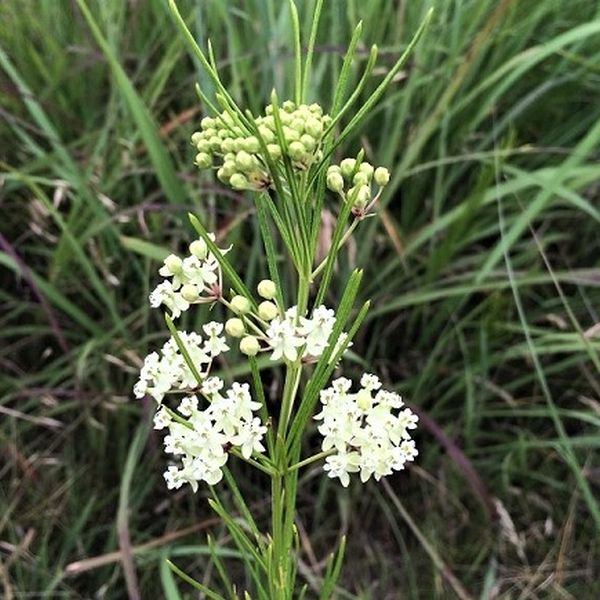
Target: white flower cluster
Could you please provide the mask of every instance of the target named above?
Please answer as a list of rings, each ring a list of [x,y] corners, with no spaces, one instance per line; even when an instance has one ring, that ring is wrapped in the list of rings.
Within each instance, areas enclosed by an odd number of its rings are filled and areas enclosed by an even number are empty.
[[[419,454],[409,432],[417,426],[418,417],[408,408],[403,408],[404,404],[399,394],[381,389],[381,381],[374,375],[364,373],[360,381],[361,389],[355,393],[351,393],[351,381],[343,377],[333,381],[331,386],[321,392],[322,411],[313,418],[322,421],[317,430],[324,436],[322,447],[323,451],[336,450],[326,460],[324,468],[330,478],[338,477],[344,487],[348,486],[351,473],[360,472],[361,481],[365,482],[373,475],[376,480],[403,469],[406,462],[412,461]]]
[[[172,336],[163,346],[159,352],[153,352],[145,358],[138,382],[134,385],[134,393],[137,399],[149,394],[157,403],[161,403],[166,393],[173,390],[180,391],[197,387],[199,383],[179,350],[175,340]],[[207,377],[214,358],[229,349],[223,335],[223,324],[214,321],[206,324],[202,327],[206,338],[195,332],[179,332],[179,337],[201,378]]]
[[[261,442],[267,428],[253,412],[261,407],[260,403],[252,400],[248,384],[233,383],[223,396],[224,383],[220,378],[212,376],[204,380],[201,387],[201,394],[210,401],[208,407],[200,411],[198,397],[194,395],[183,398],[177,409],[181,417],[161,406],[154,417],[155,430],[168,428],[169,433],[164,440],[165,452],[181,458],[181,466],[170,465],[164,474],[168,489],[177,489],[187,482],[196,493],[199,481],[204,481],[211,485],[218,483],[223,477],[222,468],[228,460],[228,451],[233,447],[239,448],[242,455],[247,459],[255,452],[263,452],[265,449]]]
[[[221,269],[215,256],[208,249],[206,242],[202,239],[197,239],[189,245],[190,255],[182,259],[174,254],[168,255],[158,273],[166,278],[152,292],[149,297],[151,306],[156,308],[163,304],[170,311],[172,319],[176,319],[194,303],[211,302],[220,294],[222,283]],[[216,238],[214,234],[208,234],[213,242]],[[224,254],[230,249],[220,249],[220,253]]]
[[[328,346],[330,336],[333,330],[336,318],[334,310],[321,305],[314,309],[310,318],[297,315],[297,307],[293,306],[286,311],[283,319],[277,317],[271,321],[266,332],[267,342],[272,349],[271,360],[278,360],[283,357],[291,362],[297,360],[299,349],[303,348],[301,357],[320,357]]]

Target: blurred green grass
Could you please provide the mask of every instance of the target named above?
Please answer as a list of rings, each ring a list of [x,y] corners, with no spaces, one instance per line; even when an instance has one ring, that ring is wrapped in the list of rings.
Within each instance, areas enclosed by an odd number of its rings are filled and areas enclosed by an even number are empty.
[[[600,411],[599,359],[600,253],[600,7],[588,0],[466,0],[395,2],[327,1],[317,41],[310,97],[327,107],[352,28],[363,19],[363,43],[353,73],[358,78],[372,42],[380,46],[380,61],[365,94],[374,89],[431,6],[436,8],[432,25],[405,70],[357,136],[346,141],[341,155],[365,146],[370,160],[390,167],[394,175],[378,218],[366,222],[335,275],[342,283],[356,262],[366,267],[363,294],[374,306],[354,349],[357,356],[346,372],[370,366],[391,382],[424,414],[417,467],[382,486],[342,491],[314,472],[307,473],[300,501],[300,529],[312,545],[305,548],[301,570],[308,582],[318,582],[321,561],[340,532],[348,531],[350,543],[340,598],[451,598],[465,590],[474,598],[597,598],[600,594],[598,463]],[[210,94],[210,83],[185,52],[163,1],[89,1],[87,17],[76,1],[9,0],[0,4],[0,305],[0,589],[7,599],[35,593],[42,598],[127,598],[122,561],[72,565],[117,550],[127,532],[136,551],[134,565],[141,597],[192,598],[182,585],[178,593],[163,566],[166,556],[183,556],[189,572],[212,576],[202,524],[210,515],[202,494],[167,493],[161,478],[164,463],[157,438],[151,436],[140,452],[137,437],[150,408],[132,400],[130,390],[141,359],[165,334],[164,323],[145,301],[163,248],[179,249],[194,236],[185,216],[192,209],[233,243],[248,284],[264,275],[264,261],[250,202],[195,171],[189,137],[202,115],[194,89],[196,80]],[[202,45],[210,36],[225,80],[237,101],[258,112],[275,86],[281,98],[291,95],[292,73],[288,7],[273,0],[188,2],[178,2]],[[266,492],[259,477],[240,468],[243,489],[262,511]],[[210,530],[228,557],[224,530],[210,521]],[[298,3],[306,32],[313,2]],[[202,311],[187,322],[190,328],[202,322]],[[174,530],[186,535],[162,538]]]

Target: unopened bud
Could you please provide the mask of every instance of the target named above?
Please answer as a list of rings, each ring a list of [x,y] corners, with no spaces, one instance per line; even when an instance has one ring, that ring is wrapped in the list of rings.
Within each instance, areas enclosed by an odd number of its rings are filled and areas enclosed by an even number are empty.
[[[230,178],[229,183],[233,189],[240,190],[249,189],[249,184],[248,179],[243,174],[239,173],[234,173]]]
[[[328,173],[327,178],[327,187],[332,191],[339,194],[343,191],[344,187],[344,180],[340,172],[333,172]]]
[[[270,300],[276,297],[277,289],[275,282],[269,279],[263,279],[258,283],[257,290],[259,295],[263,298]]]
[[[212,158],[210,154],[203,152],[201,152],[196,155],[195,161],[197,166],[202,169],[210,168],[212,165]]]
[[[221,148],[222,141],[220,137],[218,135],[214,135],[208,140],[211,148],[213,150],[220,150]]]
[[[245,328],[244,324],[242,320],[238,318],[231,318],[226,321],[225,325],[225,329],[226,333],[232,337],[241,337],[245,332]]]
[[[347,158],[342,160],[340,164],[340,168],[342,173],[345,178],[350,179],[352,176],[355,169],[356,164],[356,160],[353,158]]]
[[[197,131],[193,133],[191,137],[191,140],[194,145],[197,145],[200,140],[201,142],[202,138],[202,133]]]
[[[221,150],[225,153],[229,153],[234,152],[235,145],[235,141],[231,138],[224,138],[221,145]]]
[[[312,117],[306,120],[304,129],[306,133],[317,139],[321,138],[323,131],[323,125],[322,120]]]
[[[277,317],[279,313],[277,306],[273,302],[269,301],[264,301],[259,304],[258,309],[258,313],[260,318],[266,321],[270,321]]]
[[[305,158],[306,154],[306,148],[301,142],[297,141],[292,141],[294,142],[290,143],[288,149],[290,157],[295,160],[299,161]]]
[[[212,118],[207,116],[208,117],[204,117],[201,121],[201,129],[206,130],[214,127],[216,121]]]
[[[359,167],[359,172],[363,173],[368,177],[369,181],[373,175],[374,171],[374,167],[369,163],[367,162],[362,162]]]
[[[272,143],[267,145],[267,150],[271,158],[274,160],[281,158],[282,154],[281,147],[277,144],[272,144]]]
[[[289,126],[300,134],[304,133],[305,127],[304,121],[302,119],[298,118],[294,118],[291,124]]]
[[[255,153],[259,152],[260,148],[260,144],[258,139],[254,136],[251,136],[243,140],[242,146],[245,151],[251,153]]]
[[[206,243],[203,239],[199,239],[192,242],[189,247],[190,253],[195,256],[200,260],[206,259],[208,252],[208,248]]]
[[[248,356],[256,356],[256,355],[260,349],[260,345],[256,337],[252,336],[245,336],[240,342],[240,351],[244,354]]]
[[[183,262],[181,258],[174,254],[169,254],[171,255],[167,256],[164,262],[165,265],[171,273],[177,273],[181,271]]]
[[[369,183],[369,179],[367,175],[363,172],[359,171],[354,175],[353,180],[353,184],[356,185],[366,185]]]
[[[316,145],[316,139],[311,136],[307,134],[303,134],[300,139],[300,141],[304,146],[306,150],[306,151],[311,152],[315,149]]]
[[[363,185],[361,186],[352,188],[349,193],[349,197],[352,202],[354,207],[362,209],[368,204],[371,198],[371,194],[369,186]]]
[[[187,302],[192,303],[197,301],[199,297],[199,291],[197,286],[192,284],[184,284],[181,289],[181,295]]]
[[[248,171],[252,170],[255,166],[255,160],[250,154],[243,150],[242,150],[237,153],[235,161],[238,168],[243,171]]]
[[[248,299],[241,295],[237,295],[232,298],[230,305],[232,311],[237,314],[246,314],[251,310],[251,305]]]
[[[390,179],[390,174],[387,168],[382,167],[378,167],[374,172],[374,179],[375,183],[381,187],[387,185]]]

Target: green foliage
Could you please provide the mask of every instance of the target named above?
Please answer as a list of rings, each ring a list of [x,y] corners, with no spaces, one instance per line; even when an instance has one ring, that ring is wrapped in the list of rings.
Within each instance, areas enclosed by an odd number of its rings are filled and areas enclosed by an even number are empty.
[[[339,561],[318,565],[346,530],[350,534],[336,594],[344,598],[445,598],[464,588],[471,596],[596,598],[600,592],[591,566],[600,562],[594,473],[598,444],[599,264],[598,139],[600,135],[600,12],[587,0],[403,2],[324,1],[319,29],[313,32],[313,2],[298,3],[298,25],[312,49],[312,78],[293,70],[295,45],[289,5],[279,2],[177,2],[202,49],[210,36],[222,81],[211,79],[188,54],[164,1],[57,3],[45,0],[0,2],[0,156],[1,398],[0,537],[3,541],[0,585],[5,598],[32,591],[43,597],[124,598],[126,561],[78,562],[120,549],[117,525],[126,521],[140,597],[192,598],[190,588],[174,584],[165,557],[206,586],[219,577],[219,560],[234,583],[244,576],[225,532],[210,519],[206,502],[189,494],[167,494],[159,475],[161,460],[153,435],[139,457],[136,433],[144,407],[132,401],[130,390],[138,365],[163,323],[144,305],[159,257],[196,235],[186,219],[189,211],[236,246],[226,258],[249,266],[238,286],[250,289],[263,277],[263,253],[273,267],[289,260],[282,248],[261,248],[258,233],[274,215],[267,198],[254,210],[242,195],[220,187],[192,166],[196,150],[188,143],[202,116],[193,83],[216,105],[216,92],[259,115],[275,87],[281,101],[300,95],[327,108],[342,133],[387,76],[391,87],[376,108],[332,152],[336,160],[366,146],[368,161],[391,169],[379,219],[367,220],[326,275],[341,285],[358,263],[365,268],[356,306],[372,297],[372,307],[353,343],[357,353],[391,381],[402,381],[401,393],[434,422],[421,430],[419,465],[388,491],[370,487],[342,492],[307,471],[299,504],[300,540],[309,539],[302,572],[309,598]],[[265,506],[261,483],[240,466],[236,479],[253,505]],[[432,5],[436,8],[427,34],[404,64],[394,66]],[[377,65],[358,38],[378,47]],[[306,240],[322,248],[331,244],[332,236]],[[461,455],[485,485],[475,486]],[[491,520],[482,495],[501,515]],[[196,545],[210,527],[210,545]],[[296,293],[284,276],[284,296]],[[343,58],[349,42],[358,51]],[[341,76],[346,91],[332,85]],[[222,364],[224,378],[235,370]],[[180,539],[162,536],[180,530]]]

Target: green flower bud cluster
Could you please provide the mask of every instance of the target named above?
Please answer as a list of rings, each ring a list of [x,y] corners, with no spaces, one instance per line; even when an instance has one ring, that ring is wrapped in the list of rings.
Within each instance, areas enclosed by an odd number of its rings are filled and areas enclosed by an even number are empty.
[[[257,318],[267,323],[279,316],[279,309],[274,300],[277,294],[276,284],[272,280],[266,279],[259,282],[257,287],[258,295],[264,299],[259,305],[255,314],[249,300],[241,295],[234,295],[229,303],[229,308],[236,316],[227,320],[225,324],[225,330],[230,337],[240,338],[239,348],[242,353],[248,356],[255,356],[261,349],[260,341],[264,336],[253,320]]]
[[[388,169],[381,167],[374,168],[369,162],[359,162],[353,158],[345,158],[337,165],[329,166],[326,181],[328,189],[338,194],[345,195],[355,208],[362,211],[373,200],[372,185],[377,185],[380,189],[377,193],[388,184],[390,177]]]
[[[201,169],[217,167],[217,177],[224,183],[237,190],[263,190],[271,185],[271,177],[268,171],[267,160],[257,136],[247,134],[229,113],[223,112],[214,118],[206,117],[201,120],[201,130],[194,133],[191,138],[198,151],[194,163]],[[321,143],[324,133],[331,122],[331,116],[323,114],[322,108],[317,104],[297,106],[294,102],[286,101],[281,106],[278,112],[285,144],[281,144],[277,131],[273,104],[266,107],[264,116],[257,117],[254,122],[263,141],[270,159],[276,162],[281,161],[285,152],[296,170],[304,170],[313,162],[322,158]]]

